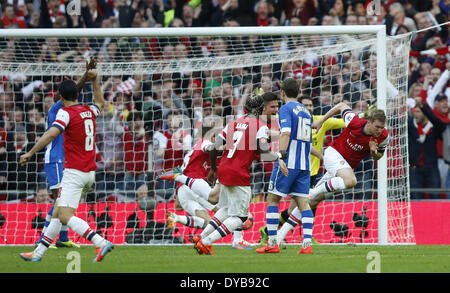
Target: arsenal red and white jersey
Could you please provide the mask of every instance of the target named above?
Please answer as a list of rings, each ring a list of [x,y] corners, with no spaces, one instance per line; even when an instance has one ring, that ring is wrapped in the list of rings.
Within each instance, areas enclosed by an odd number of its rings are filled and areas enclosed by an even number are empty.
[[[64,134],[64,142],[63,147],[65,155],[64,168],[70,168],[85,172],[95,171],[97,167],[95,159],[96,155],[95,139],[96,133],[96,118],[100,113],[100,109],[95,105],[84,105],[78,104],[68,107],[64,107],[59,110],[52,126],[58,127]]]
[[[384,129],[379,137],[376,138],[365,134],[363,131],[364,126],[368,121],[359,117],[353,112],[349,110],[345,110],[343,113],[343,118],[346,126],[338,138],[331,142],[330,146],[337,150],[349,164],[352,168],[356,168],[360,162],[370,153],[369,141],[372,139],[377,141],[379,151],[384,151],[388,143],[388,131]]]
[[[258,154],[257,145],[257,140],[261,138],[268,138],[269,128],[261,121],[255,117],[244,116],[227,124],[220,135],[226,142],[226,148],[223,154],[218,170],[218,179],[221,184],[229,186],[250,186],[250,168],[252,161],[256,159]]]
[[[196,142],[192,150],[187,153],[184,158],[184,161],[182,166],[183,174],[191,178],[196,179],[202,179],[206,178],[210,170],[210,156],[208,150],[207,152],[207,147],[214,144],[210,141],[205,139],[201,139]]]

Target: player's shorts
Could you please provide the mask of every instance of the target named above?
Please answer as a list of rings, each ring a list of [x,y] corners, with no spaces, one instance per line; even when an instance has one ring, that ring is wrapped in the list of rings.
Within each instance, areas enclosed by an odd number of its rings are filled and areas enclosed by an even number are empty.
[[[332,147],[327,147],[324,152],[323,165],[326,171],[326,172],[322,177],[316,184],[315,186],[317,186],[330,179],[336,176],[336,174],[339,170],[348,168],[353,169],[348,163],[345,159],[337,150]]]
[[[81,198],[87,191],[89,191],[95,180],[95,171],[84,172],[74,169],[64,169],[64,175],[62,179],[60,188],[59,189],[58,197],[55,204],[59,207],[68,207],[72,208],[77,209]]]
[[[206,209],[196,200],[199,196],[195,194],[192,190],[185,185],[184,184],[179,187],[179,188],[177,192],[177,198],[180,204],[185,211],[190,215],[195,215],[195,211],[198,210],[202,210],[206,211]]]
[[[309,197],[310,179],[310,170],[288,169],[288,176],[286,177],[282,172],[278,165],[274,169],[270,178],[268,192],[277,195],[281,197],[285,197],[288,195],[292,196],[296,196],[308,198]]]
[[[247,217],[249,212],[249,208],[251,197],[251,190],[250,186],[228,186],[221,184],[220,187],[220,192],[218,206],[221,208],[228,208],[228,215],[231,217]]]
[[[54,163],[48,163],[44,164],[44,168],[47,178],[50,190],[59,189],[63,176],[63,163],[59,163],[58,162]]]

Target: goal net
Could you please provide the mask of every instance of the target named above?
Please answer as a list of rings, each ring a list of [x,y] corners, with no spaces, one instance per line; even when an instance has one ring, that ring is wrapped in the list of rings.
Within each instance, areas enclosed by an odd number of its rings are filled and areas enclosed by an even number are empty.
[[[373,105],[386,110],[390,142],[383,160],[375,162],[370,158],[364,159],[355,171],[358,182],[355,188],[337,194],[317,207],[313,237],[321,243],[415,243],[409,196],[407,138],[407,84],[410,35],[386,37],[375,32],[385,27],[331,27],[215,28],[122,29],[82,30],[1,30],[0,35],[0,105],[2,112],[0,123],[0,201],[0,244],[34,244],[39,237],[52,202],[46,198],[49,186],[44,168],[47,157],[42,151],[25,166],[18,165],[19,155],[30,149],[45,130],[48,110],[57,100],[57,89],[60,82],[67,78],[79,81],[90,57],[95,57],[107,105],[97,121],[97,168],[95,185],[82,199],[77,215],[87,221],[99,233],[116,244],[189,243],[191,237],[202,229],[177,223],[171,229],[165,222],[167,213],[174,210],[179,216],[188,214],[177,209],[176,196],[177,183],[157,180],[158,174],[183,164],[183,159],[201,136],[202,123],[212,115],[224,123],[244,114],[243,101],[256,90],[280,94],[280,83],[290,76],[300,82],[300,96],[310,97],[314,105],[314,115],[323,115],[336,103],[343,101],[349,104],[356,113],[363,115],[368,107]],[[254,220],[253,228],[244,231],[244,240],[257,244],[261,237],[259,230],[265,225],[265,200],[273,163],[255,161],[251,168],[252,201],[250,207]],[[325,134],[322,152],[341,131],[342,124],[337,116],[335,122]],[[84,103],[92,102],[92,85],[86,82],[78,100]],[[298,227],[286,239],[287,243],[298,244],[302,234]],[[84,240],[69,230],[69,237],[84,245]],[[289,200],[280,202],[280,212],[288,208]],[[230,243],[233,236],[228,236],[219,243]],[[380,54],[385,54],[386,63],[378,62]],[[325,171],[320,166],[316,182]],[[385,234],[386,240],[380,240],[380,228]],[[277,149],[277,139],[272,139],[272,148]]]

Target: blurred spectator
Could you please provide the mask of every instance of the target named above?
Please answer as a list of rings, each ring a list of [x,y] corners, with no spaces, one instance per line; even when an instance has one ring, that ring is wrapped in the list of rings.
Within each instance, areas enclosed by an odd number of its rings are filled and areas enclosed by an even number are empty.
[[[363,100],[361,100],[354,103],[352,110],[356,115],[364,113],[367,110],[368,106],[367,102]]]
[[[314,115],[324,115],[332,108],[333,104],[333,99],[332,95],[331,88],[325,86],[320,89],[320,94],[317,100],[316,98],[313,99],[314,105]]]
[[[140,185],[147,184],[146,172],[148,171],[148,162],[149,158],[148,156],[149,138],[146,134],[143,121],[142,112],[134,111],[128,114],[127,120],[127,125],[123,127],[122,137],[126,172],[125,177],[125,192],[128,197],[135,197],[135,192]]]
[[[167,130],[161,132],[157,132],[154,134],[154,138],[157,142],[156,147],[156,155],[160,158],[164,158],[163,170],[169,170],[182,165],[184,151],[190,150],[192,146],[192,137],[189,132],[189,128],[184,129],[187,125],[183,126],[184,122],[181,115],[177,112],[170,111],[166,116],[165,121],[167,126]]]
[[[438,165],[437,139],[441,136],[446,126],[441,120],[436,117],[427,104],[422,102],[421,98],[415,98],[416,105],[413,109],[413,115],[408,122],[408,141],[409,151],[410,173],[410,180],[411,188],[440,188],[441,186]],[[417,192],[411,192],[411,199],[423,199],[425,194]],[[439,198],[439,193],[430,193],[430,197],[435,199]]]
[[[19,28],[27,28],[27,25],[25,20],[23,16],[17,16],[14,10],[14,5],[8,3],[4,5],[4,8],[2,4],[2,14],[3,16],[1,20],[2,20],[3,25],[5,28],[9,26],[11,25],[9,24],[15,24],[19,26]],[[22,4],[20,4],[20,0],[18,5],[23,5],[23,0],[22,0]]]
[[[408,31],[416,31],[417,29],[416,25],[414,21],[414,20],[409,17],[405,16],[405,10],[402,4],[398,3],[394,3],[389,6],[389,13],[392,17],[393,18],[393,22],[392,27],[389,33],[391,35],[396,35],[398,30],[399,26],[403,25],[407,27]]]
[[[138,201],[144,198],[148,197],[148,188],[147,184],[141,184],[137,189],[136,196],[136,200]]]
[[[102,14],[100,14],[97,6],[99,1],[95,0],[82,0],[81,3],[82,7],[81,8],[81,14],[85,23],[87,28],[99,28],[101,25],[104,18]]]
[[[362,78],[362,70],[360,64],[356,61],[349,63],[349,71],[347,76],[348,80],[343,89],[344,96],[344,100],[349,100],[352,105],[361,99],[361,95],[362,91],[368,89],[366,82]]]
[[[96,194],[97,198],[101,198],[106,197],[115,191],[120,192],[124,190],[125,165],[124,162],[124,146],[120,135],[123,133],[123,119],[120,117],[122,113],[120,109],[113,107],[106,107],[102,113],[97,119],[97,132],[96,143],[100,158],[97,162],[98,168],[96,172]]]
[[[158,168],[157,172],[166,171],[182,165],[185,152],[192,149],[192,137],[190,133],[191,129],[190,125],[187,125],[182,116],[177,112],[170,111],[165,118],[165,122],[167,126],[167,130],[154,132],[154,143],[156,159],[162,160],[162,165]],[[156,186],[156,195],[159,201],[167,201],[171,199],[174,194],[174,189],[175,185],[174,182],[163,181],[159,181]]]
[[[328,12],[331,17],[333,17],[333,21],[335,25],[343,25],[346,17],[346,12],[344,6],[343,0],[335,0],[334,3],[333,7]]]
[[[288,20],[295,16],[300,19],[302,25],[308,25],[309,20],[316,15],[316,10],[318,7],[318,1],[310,0],[293,0],[291,1],[287,1],[285,9],[286,17]]]
[[[35,203],[43,203],[47,204],[52,202],[51,198],[50,198],[48,190],[44,187],[39,187],[37,190],[35,197],[33,199]]]
[[[9,200],[23,199],[27,197],[27,193],[35,190],[37,186],[38,161],[42,161],[42,152],[39,153],[31,159],[30,163],[23,166],[19,163],[19,157],[31,150],[35,143],[28,141],[25,126],[17,126],[14,131],[13,140],[7,143],[6,154],[6,159],[0,167],[1,168],[0,172],[1,176],[5,177],[7,181],[4,189],[9,190],[8,199]]]
[[[26,126],[26,130],[28,135],[28,139],[33,142],[37,142],[38,139],[42,136],[45,131],[45,127],[46,127],[44,116],[42,112],[38,109],[34,107],[33,108],[29,107],[31,108],[27,110],[26,115],[27,119]]]
[[[444,94],[439,94],[435,99],[433,112],[441,121],[447,125],[450,125],[450,119],[449,112],[448,97]],[[450,164],[445,161],[443,157],[444,147],[446,147],[444,143],[442,138],[438,138],[437,142],[438,162],[438,167],[440,175],[441,181],[441,187],[446,189],[447,182],[447,178],[449,175],[449,170]]]

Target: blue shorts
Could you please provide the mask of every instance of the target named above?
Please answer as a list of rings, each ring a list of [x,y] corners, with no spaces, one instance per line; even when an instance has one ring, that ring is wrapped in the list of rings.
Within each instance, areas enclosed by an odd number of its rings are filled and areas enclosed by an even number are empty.
[[[274,167],[271,175],[269,185],[268,192],[279,196],[284,197],[288,195],[292,196],[309,197],[310,181],[310,171],[308,170],[288,169],[289,172],[287,177],[283,175],[278,165]]]
[[[63,176],[63,163],[47,163],[45,164],[44,165],[44,170],[45,170],[50,190],[54,189],[58,189],[60,186],[61,181]]]

